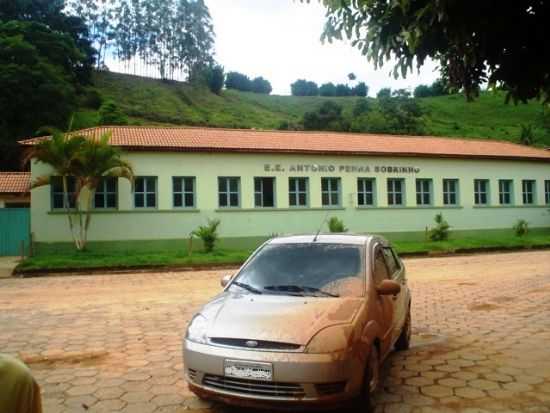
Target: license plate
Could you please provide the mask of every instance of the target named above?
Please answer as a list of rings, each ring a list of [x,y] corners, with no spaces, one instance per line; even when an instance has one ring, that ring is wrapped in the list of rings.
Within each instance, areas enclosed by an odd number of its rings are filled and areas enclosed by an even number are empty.
[[[265,363],[251,362],[236,360],[225,360],[224,367],[225,376],[243,379],[247,379],[263,381],[272,381],[273,377],[273,369],[271,363]]]

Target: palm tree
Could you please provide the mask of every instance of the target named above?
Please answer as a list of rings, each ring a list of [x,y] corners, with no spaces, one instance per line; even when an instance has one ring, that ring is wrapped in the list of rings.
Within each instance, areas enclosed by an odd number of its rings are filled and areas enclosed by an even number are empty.
[[[50,165],[52,167],[52,171],[35,179],[31,184],[32,188],[49,185],[53,177],[60,176],[63,182],[64,208],[67,214],[72,238],[78,250],[85,250],[87,243],[87,235],[91,220],[92,201],[102,178],[109,177],[119,177],[127,179],[133,183],[133,170],[130,164],[121,158],[123,152],[109,144],[110,134],[104,134],[98,138],[88,138],[75,134],[54,132],[51,137],[40,141],[28,151],[25,157],[26,161],[32,160]],[[68,182],[69,176],[75,179],[75,186],[73,199],[69,199]],[[78,217],[78,228],[75,229],[75,221]],[[71,208],[71,201],[75,203]]]

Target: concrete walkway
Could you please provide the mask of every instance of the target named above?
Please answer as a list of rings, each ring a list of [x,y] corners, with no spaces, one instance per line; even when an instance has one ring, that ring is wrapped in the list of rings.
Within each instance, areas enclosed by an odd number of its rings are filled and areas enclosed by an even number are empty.
[[[18,263],[19,257],[8,257],[0,256],[0,278],[6,278],[11,277],[13,269],[15,268]]]

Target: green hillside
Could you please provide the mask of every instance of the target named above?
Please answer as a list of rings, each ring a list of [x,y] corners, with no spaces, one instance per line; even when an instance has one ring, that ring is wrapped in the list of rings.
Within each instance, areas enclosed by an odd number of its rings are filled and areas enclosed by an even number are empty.
[[[113,99],[129,117],[130,123],[143,125],[160,124],[185,125],[200,125],[217,127],[275,129],[283,122],[298,123],[306,111],[316,110],[326,100],[335,101],[343,107],[345,116],[349,116],[356,101],[362,98],[350,97],[330,98],[316,97],[270,96],[229,90],[223,91],[220,96],[211,93],[208,89],[179,82],[164,82],[157,80],[113,73],[97,73],[94,78],[94,86],[104,98]],[[537,101],[525,105],[504,104],[504,94],[485,92],[474,102],[466,102],[463,95],[454,95],[418,99],[425,112],[426,133],[430,135],[503,139],[517,142],[522,125],[532,125],[538,145],[550,145],[550,126],[545,128],[542,106]],[[76,113],[74,127],[79,128],[93,126],[98,122],[98,111],[82,108]]]

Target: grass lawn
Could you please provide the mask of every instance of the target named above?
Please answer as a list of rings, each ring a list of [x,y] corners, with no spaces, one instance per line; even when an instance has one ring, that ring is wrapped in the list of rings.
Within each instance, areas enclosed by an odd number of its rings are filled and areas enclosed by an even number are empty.
[[[190,256],[184,251],[116,251],[96,250],[92,249],[82,252],[45,251],[36,256],[26,259],[19,264],[16,270],[21,273],[28,272],[68,271],[87,270],[97,268],[120,269],[156,267],[202,267],[226,265],[240,265],[251,253],[252,249],[244,249],[232,250],[228,249],[218,250],[208,254],[197,250]],[[393,244],[399,253],[404,256],[416,254],[433,254],[475,251],[506,250],[550,247],[550,231],[544,230],[534,231],[523,237],[517,237],[512,232],[508,234],[500,232],[496,233],[489,232],[484,235],[458,235],[446,241],[439,242],[412,240],[406,241],[394,240]]]

